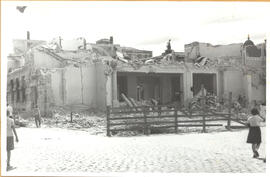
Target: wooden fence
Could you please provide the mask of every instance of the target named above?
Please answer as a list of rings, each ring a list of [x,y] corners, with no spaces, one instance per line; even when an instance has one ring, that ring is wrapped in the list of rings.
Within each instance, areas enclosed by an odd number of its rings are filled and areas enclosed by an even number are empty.
[[[112,132],[125,131],[131,131],[138,130],[142,132],[147,135],[151,133],[150,131],[165,129],[173,129],[176,134],[180,127],[202,127],[202,132],[206,132],[206,127],[215,126],[222,126],[222,124],[210,124],[207,122],[222,121],[227,121],[227,129],[231,129],[231,121],[233,121],[231,109],[231,104],[232,95],[230,92],[229,101],[229,107],[227,113],[214,111],[207,108],[205,103],[206,99],[201,99],[201,107],[196,109],[190,108],[179,108],[175,106],[168,108],[168,106],[161,105],[157,106],[125,107],[126,108],[120,107],[115,108],[107,106],[107,136],[111,136]]]

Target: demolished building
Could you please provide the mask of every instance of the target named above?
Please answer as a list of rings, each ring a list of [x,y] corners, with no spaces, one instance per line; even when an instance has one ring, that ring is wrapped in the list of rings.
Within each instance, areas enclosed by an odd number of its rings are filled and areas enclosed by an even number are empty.
[[[220,45],[216,46],[206,43],[195,42],[185,45],[185,56],[184,61],[176,60],[176,52],[172,51],[169,55],[166,51],[161,56],[155,57],[138,63],[124,64],[119,64],[117,68],[117,73],[113,82],[117,83],[117,87],[113,97],[115,103],[122,100],[119,94],[123,93],[129,97],[139,100],[149,100],[153,99],[158,100],[160,104],[168,104],[175,101],[184,106],[200,91],[202,84],[206,88],[207,92],[217,96],[227,98],[231,91],[233,94],[233,99],[237,100],[239,96],[245,97],[249,103],[256,102],[261,102],[265,103],[266,99],[266,85],[265,81],[266,75],[266,42],[255,46],[248,36],[248,40],[243,43],[238,44]]]
[[[98,40],[95,44],[89,43],[83,38],[79,38],[75,40],[65,40],[57,38],[48,43],[44,41],[30,40],[30,33],[27,33],[27,40],[13,40],[14,52],[8,56],[7,103],[11,104],[17,111],[26,113],[27,116],[37,104],[41,111],[42,115],[46,116],[51,113],[55,106],[65,106],[71,108],[78,106],[82,106],[86,108],[99,109],[104,110],[110,99],[110,93],[111,85],[109,84],[111,80],[111,76],[116,64],[115,58],[117,57],[117,53],[121,53],[123,56],[122,60],[127,60],[143,58],[145,56],[152,57],[152,52],[132,48],[122,47],[117,44],[113,44],[113,39],[111,36],[110,40]],[[127,59],[123,54],[128,55]]]
[[[66,106],[71,108],[79,105],[88,108],[105,110],[107,106],[118,106],[124,101],[121,94],[138,101],[151,100],[158,100],[159,104],[168,104],[172,102],[176,102],[183,106],[197,94],[202,83],[208,91],[220,97],[232,92],[235,99],[240,95],[246,95],[250,103],[255,100],[265,102],[265,43],[255,46],[249,38],[244,44],[238,44],[214,46],[210,44],[196,42],[185,45],[185,52],[166,52],[159,56],[153,57],[151,51],[140,50],[129,47],[123,47],[113,42],[113,38],[100,40],[95,43],[87,43],[83,37],[71,42],[58,38],[49,43],[30,40],[30,34],[26,40],[14,40],[14,53],[10,55],[8,65],[7,102],[20,112],[29,113],[35,105],[39,106],[43,115],[47,116],[57,106]]]

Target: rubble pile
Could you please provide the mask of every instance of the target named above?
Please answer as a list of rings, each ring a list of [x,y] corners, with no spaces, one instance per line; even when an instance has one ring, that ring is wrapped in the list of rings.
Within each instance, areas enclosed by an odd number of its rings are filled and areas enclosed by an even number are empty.
[[[51,117],[42,117],[42,127],[47,128],[62,128],[76,130],[81,130],[89,132],[89,133],[94,135],[101,134],[105,134],[106,130],[106,117],[105,113],[99,112],[95,112],[91,110],[83,110],[85,111],[77,110],[73,109],[72,116],[72,122],[71,119],[71,112],[69,108],[59,107],[57,107],[53,112]],[[25,127],[35,127],[35,122],[34,117],[31,117],[26,119],[20,118],[19,118],[14,122],[17,122],[16,126]]]
[[[71,129],[75,129],[84,130],[89,132],[92,134],[101,134],[105,133],[106,129],[106,117],[104,113],[99,112],[94,112],[90,110],[76,110],[76,108],[68,109],[63,108],[59,108],[54,111],[52,118],[45,118],[44,121],[44,125],[48,127],[54,127]]]

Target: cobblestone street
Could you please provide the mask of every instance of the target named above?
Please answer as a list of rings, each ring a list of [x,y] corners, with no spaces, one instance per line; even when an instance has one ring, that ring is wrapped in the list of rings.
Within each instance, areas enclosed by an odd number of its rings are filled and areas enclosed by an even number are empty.
[[[20,142],[15,144],[15,149],[12,153],[11,164],[17,168],[8,172],[7,175],[14,175],[29,172],[30,173],[62,172],[66,173],[79,172],[97,173],[104,172],[163,172],[167,173],[172,172],[180,173],[181,172],[238,172],[242,173],[251,172],[265,172],[266,166],[262,160],[252,158],[251,145],[246,143],[247,129],[243,130],[210,133],[170,134],[130,137],[106,137],[102,135],[94,136],[87,133],[88,132],[51,128],[43,128],[39,129],[33,128],[19,128],[18,131]],[[261,157],[265,157],[265,142],[259,151]],[[262,128],[263,142],[264,142],[265,128]]]

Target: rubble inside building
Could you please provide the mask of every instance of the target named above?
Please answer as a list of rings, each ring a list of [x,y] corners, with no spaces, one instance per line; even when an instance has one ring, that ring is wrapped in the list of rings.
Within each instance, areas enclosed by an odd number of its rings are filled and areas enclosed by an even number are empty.
[[[177,105],[181,107],[186,106],[197,98],[202,84],[210,95],[215,96],[215,107],[219,106],[225,102],[229,92],[233,92],[233,101],[239,101],[239,97],[245,98],[245,106],[242,102],[242,106],[247,108],[255,104],[266,102],[266,85],[265,81],[266,75],[266,53],[265,42],[256,46],[249,38],[245,43],[214,46],[210,44],[195,42],[185,45],[185,52],[175,52],[171,47],[169,41],[164,52],[158,56],[152,56],[152,51],[141,50],[130,47],[123,47],[118,44],[114,44],[113,37],[99,40],[94,43],[87,43],[86,39],[80,38],[70,41],[57,38],[50,42],[30,40],[30,33],[26,40],[14,40],[14,53],[8,56],[7,102],[23,117],[29,117],[34,106],[38,105],[44,117],[53,117],[56,108],[68,109],[72,112],[91,111],[105,111],[107,106],[117,107],[122,106],[163,105]]]

